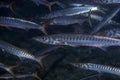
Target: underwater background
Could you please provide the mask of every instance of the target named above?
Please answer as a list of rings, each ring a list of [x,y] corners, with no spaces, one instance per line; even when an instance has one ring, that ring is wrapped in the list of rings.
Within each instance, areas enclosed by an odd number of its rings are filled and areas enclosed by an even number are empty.
[[[76,68],[68,64],[68,63],[72,62],[93,63],[107,65],[111,66],[120,67],[120,47],[111,47],[107,48],[107,51],[102,51],[102,50],[98,48],[86,47],[74,47],[76,48],[69,47],[65,46],[67,47],[61,47],[52,51],[48,53],[46,53],[50,55],[43,60],[45,67],[45,69],[40,71],[40,76],[42,79],[43,80],[82,80],[82,78],[85,78],[91,75],[98,74],[98,72],[91,71],[82,69]],[[37,41],[32,40],[32,37],[45,35],[40,31],[38,30],[31,30],[27,31],[18,29],[13,29],[2,27],[0,27],[0,40],[2,40],[12,44],[18,47],[26,50],[30,52],[34,55],[38,55],[42,53],[42,51],[44,51],[52,47],[50,46],[52,45],[48,45],[36,42]],[[0,16],[13,17],[29,20],[38,23],[40,23],[40,21],[39,17],[49,12],[48,8],[46,6],[40,5],[39,7],[37,6],[29,0],[16,0],[16,2],[13,6],[13,8],[16,13],[16,15],[13,14],[9,9],[1,8],[0,9]],[[86,27],[89,25],[80,26],[77,24],[69,26],[54,26],[46,27],[48,34],[68,33],[89,33],[88,31],[93,29]],[[87,80],[120,80],[120,77],[115,75],[103,73],[100,74],[102,75],[86,79]],[[2,50],[0,50],[0,55],[1,53],[0,60],[1,61],[8,62],[12,62],[12,59],[9,60],[5,55],[4,57]],[[120,12],[112,19],[120,23]],[[64,3],[68,3],[71,1],[76,2],[80,0],[59,0]],[[108,10],[108,12],[116,7],[116,5],[112,5],[114,6],[106,6]],[[54,10],[58,10],[61,8],[56,5],[55,4],[52,8],[53,12]],[[26,78],[24,79],[20,79],[23,80],[37,80],[33,78]],[[29,68],[31,69],[23,69],[27,72],[32,71],[32,67]],[[5,0],[9,3],[13,0]],[[109,26],[114,27],[114,26],[109,25]],[[56,46],[51,46],[54,47]]]

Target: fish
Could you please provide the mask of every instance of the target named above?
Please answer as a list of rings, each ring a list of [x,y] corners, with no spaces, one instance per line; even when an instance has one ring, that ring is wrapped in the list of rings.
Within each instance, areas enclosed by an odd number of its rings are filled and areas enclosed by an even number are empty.
[[[85,13],[92,11],[101,11],[97,6],[93,6],[89,7],[87,6],[85,7],[76,7],[68,8],[60,10],[55,11],[45,15],[46,16],[42,16],[41,19],[51,19],[56,17],[67,16],[73,16]]]
[[[102,28],[103,28],[105,24],[113,18],[120,10],[120,6],[116,7],[113,11],[112,9],[112,12],[108,15],[99,23],[98,23],[91,33],[91,34],[95,34],[97,32]]]
[[[61,25],[66,26],[67,25],[76,24],[76,23],[81,25],[83,23],[87,20],[89,20],[87,18],[83,18],[78,16],[74,17],[76,16],[64,16],[62,17],[57,17],[50,20],[50,24],[48,25]]]
[[[1,68],[8,72],[12,75],[12,78],[15,78],[15,74],[13,73],[12,69],[16,67],[17,66],[6,66],[5,64],[1,63],[0,64],[0,68]]]
[[[0,2],[0,8],[9,8],[12,13],[16,14],[12,7],[14,5],[15,1],[13,1],[9,4],[8,4],[4,2]]]
[[[101,4],[120,4],[120,0],[93,0],[94,3]]]
[[[39,59],[36,58],[36,57],[25,50],[23,50],[15,46],[4,41],[0,40],[0,49],[1,47],[2,51],[6,51],[8,53],[18,57],[20,60],[21,61],[25,60],[26,59],[30,59],[28,60],[34,61],[39,64],[43,69],[44,67],[43,66],[42,59],[46,57],[48,55],[43,55],[39,56]]]
[[[29,74],[31,73],[27,74],[19,74],[17,73],[15,78],[14,79],[18,79],[30,77],[34,77],[39,80],[41,80],[41,78],[36,74],[38,73],[33,73]],[[0,78],[1,79],[12,79],[14,78],[12,76],[8,74],[3,74],[5,75],[1,75]]]
[[[21,29],[26,30],[32,29],[36,29],[41,30],[44,34],[48,34],[47,33],[45,29],[44,26],[38,24],[33,22],[21,19],[17,18],[9,17],[0,17],[0,26],[4,26],[9,28],[10,27]]]
[[[120,76],[120,68],[113,67],[105,65],[98,64],[90,63],[69,63],[72,65],[79,68],[87,70],[96,71],[100,73],[107,73],[116,75]]]
[[[120,38],[120,28],[108,28],[110,29],[105,29],[100,31],[96,33],[96,35],[107,36],[107,37]]]
[[[103,17],[99,15],[94,14],[90,14],[90,18],[98,21],[102,21],[103,19]],[[109,20],[106,24],[107,25],[113,25],[120,26],[120,23],[117,22],[113,20]],[[89,13],[83,13],[85,14],[81,14],[81,16],[88,17],[89,15]]]
[[[57,4],[57,1],[51,2],[50,2],[46,0],[30,0],[33,2],[38,6],[40,5],[44,5],[48,7],[50,11],[52,11],[51,8],[54,4]]]
[[[58,45],[64,45],[74,47],[84,46],[97,47],[101,49],[106,47],[113,46],[120,46],[120,40],[118,39],[108,37],[100,36],[92,35],[78,34],[55,34],[53,35],[43,36],[33,37],[33,41],[34,40],[38,42],[45,43],[43,44]]]

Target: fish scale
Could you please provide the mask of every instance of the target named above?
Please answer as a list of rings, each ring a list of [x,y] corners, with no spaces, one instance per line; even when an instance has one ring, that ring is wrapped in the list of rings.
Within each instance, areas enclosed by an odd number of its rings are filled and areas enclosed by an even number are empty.
[[[108,73],[118,75],[120,76],[120,68],[113,67],[105,65],[96,64],[92,63],[71,63],[73,66],[84,69],[89,70],[97,71],[97,72],[101,73],[105,72],[103,73]]]
[[[42,36],[34,37],[33,39],[39,42],[40,42],[47,44],[58,45],[62,45],[77,46],[87,46],[102,47],[116,46],[120,46],[120,40],[118,39],[106,37],[101,36],[89,35],[75,34],[58,34],[54,35]]]

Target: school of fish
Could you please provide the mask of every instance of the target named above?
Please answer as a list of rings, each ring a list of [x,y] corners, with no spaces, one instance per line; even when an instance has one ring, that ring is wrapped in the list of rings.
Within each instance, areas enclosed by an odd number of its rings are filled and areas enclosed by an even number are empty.
[[[22,79],[28,77],[33,77],[37,79],[38,80],[44,80],[40,75],[41,71],[44,71],[45,67],[43,59],[47,58],[50,54],[46,54],[48,53],[59,48],[68,47],[68,46],[72,48],[79,48],[83,46],[88,47],[98,48],[102,51],[108,52],[107,48],[112,46],[119,47],[120,47],[120,22],[119,22],[113,18],[115,17],[119,17],[120,11],[120,0],[76,0],[78,1],[71,0],[67,0],[71,2],[69,2],[57,0],[52,1],[44,0],[21,0],[23,5],[19,5],[19,1],[15,0],[0,0],[0,10],[5,9],[7,9],[7,13],[9,13],[13,15],[11,16],[6,16],[1,15],[2,11],[0,13],[0,29],[6,29],[10,31],[16,30],[20,30],[24,31],[29,34],[30,31],[34,31],[39,32],[37,36],[33,36],[29,39],[39,44],[54,46],[42,51],[42,50],[37,54],[33,54],[29,51],[23,49],[17,45],[4,39],[0,38],[0,53],[6,56],[9,61],[12,60],[11,56],[16,58],[18,60],[15,60],[14,65],[12,64],[8,64],[0,60],[0,71],[4,71],[6,73],[0,73],[0,80],[7,79],[7,80],[12,79]],[[102,74],[105,73],[120,76],[120,68],[118,67],[107,65],[95,63],[87,62],[70,62],[66,64],[69,66],[76,67],[80,69],[94,71],[98,72],[98,74]],[[26,5],[30,7],[31,13],[26,15],[30,17],[28,18],[23,18],[24,16],[23,15],[19,15],[19,12],[18,5],[22,6],[21,9],[25,5]],[[30,4],[24,4],[28,2],[29,3],[30,3],[36,7],[38,7],[41,12],[41,14],[32,17],[28,15],[32,14],[32,9],[35,9],[28,5]],[[35,68],[35,70],[33,71],[29,71],[29,73],[25,73],[15,69],[20,67],[23,66],[30,68],[30,66]],[[65,28],[69,31],[71,26],[74,26],[74,30],[73,30],[69,32],[63,32],[59,30],[53,30],[55,31],[50,30],[56,27],[61,28]],[[92,77],[93,76],[88,76],[88,77],[78,80],[87,80],[87,79]],[[11,40],[14,42],[15,41],[11,36]],[[85,29],[86,25],[87,25],[88,30]],[[0,34],[1,36],[5,36],[4,35]],[[110,6],[112,9],[109,9]],[[47,11],[46,13],[43,11]]]

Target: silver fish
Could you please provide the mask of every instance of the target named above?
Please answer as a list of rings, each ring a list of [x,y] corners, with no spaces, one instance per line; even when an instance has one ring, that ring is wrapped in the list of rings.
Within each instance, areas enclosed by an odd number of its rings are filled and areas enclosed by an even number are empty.
[[[106,36],[111,37],[120,38],[120,28],[109,28],[111,29],[106,29],[98,32],[98,33],[95,34],[97,35]]]
[[[116,75],[120,76],[120,68],[113,67],[105,65],[96,64],[92,63],[71,63],[73,66],[83,69],[89,70],[96,71],[100,73],[107,73]]]
[[[91,46],[100,48],[104,47],[115,46],[120,46],[120,40],[118,39],[106,37],[101,36],[89,35],[74,34],[54,34],[56,35],[42,36],[40,38],[40,36],[32,38],[35,40],[42,43],[56,45],[66,45],[75,47],[78,46]]]
[[[27,59],[37,62],[43,69],[43,65],[41,60],[46,56],[42,56],[38,58],[40,59],[38,59],[33,55],[29,53],[26,51],[14,46],[14,45],[8,43],[1,40],[0,41],[0,47],[2,50],[7,52],[13,55],[18,57],[22,62],[24,60],[22,59]]]
[[[7,66],[2,63],[0,63],[0,68],[1,68],[8,72],[12,75],[13,79],[15,76],[15,75],[12,70],[12,69],[16,67],[17,66]]]
[[[16,74],[16,77],[14,79],[18,79],[30,77],[34,77],[39,80],[41,80],[41,78],[35,73],[31,73],[33,74]],[[5,75],[1,75],[0,78],[1,79],[12,79],[14,78],[12,76],[8,74],[3,74]]]
[[[33,29],[38,29],[42,31],[43,33],[47,34],[44,27],[36,23],[29,21],[21,19],[9,17],[0,17],[0,26],[11,27],[22,29],[26,30]]]
[[[43,19],[51,19],[56,17],[67,16],[73,16],[85,13],[92,11],[101,11],[98,7],[94,6],[90,7],[86,6],[87,7],[74,7],[61,10],[55,11],[56,12],[52,12],[49,14],[44,15],[46,16],[40,17]]]
[[[101,4],[120,4],[120,0],[92,0],[96,3]]]
[[[81,17],[75,16],[77,17],[73,16],[62,16],[64,17],[60,17],[52,18],[54,19],[50,20],[50,24],[48,25],[67,25],[76,24],[76,23],[81,25],[83,23],[87,20],[89,19],[85,18],[87,19]]]

